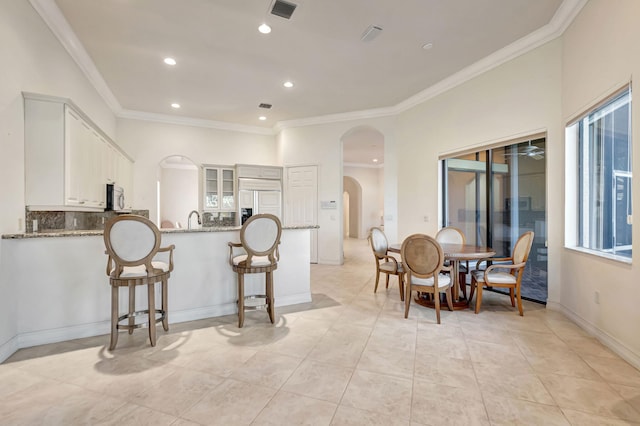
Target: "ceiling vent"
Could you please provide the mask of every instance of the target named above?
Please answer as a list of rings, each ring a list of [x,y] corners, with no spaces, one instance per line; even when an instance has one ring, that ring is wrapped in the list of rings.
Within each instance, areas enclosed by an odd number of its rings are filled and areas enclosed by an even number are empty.
[[[381,26],[377,25],[370,25],[370,26],[366,28],[361,37],[361,41],[368,42],[372,40],[378,36],[382,31],[383,29]]]
[[[271,10],[271,14],[287,19],[290,19],[297,6],[298,5],[282,0],[275,0]]]
[[[260,103],[259,106],[259,108],[270,109],[272,106],[272,104],[264,103]]]

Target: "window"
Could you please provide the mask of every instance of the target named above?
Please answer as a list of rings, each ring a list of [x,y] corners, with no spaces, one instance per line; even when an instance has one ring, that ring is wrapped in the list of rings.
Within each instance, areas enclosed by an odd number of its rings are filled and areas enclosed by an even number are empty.
[[[630,259],[632,254],[632,208],[631,105],[631,91],[630,86],[567,127],[566,134],[569,145],[575,146],[576,169],[576,225],[575,246],[602,254],[619,256]]]

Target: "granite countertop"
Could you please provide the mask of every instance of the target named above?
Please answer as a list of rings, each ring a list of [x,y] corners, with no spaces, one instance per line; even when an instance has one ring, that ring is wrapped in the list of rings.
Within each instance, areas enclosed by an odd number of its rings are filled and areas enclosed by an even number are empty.
[[[51,230],[47,231],[30,233],[2,234],[2,239],[20,239],[41,238],[64,237],[98,236],[103,236],[103,230]],[[216,227],[206,227],[194,229],[177,228],[175,229],[161,229],[161,234],[190,233],[223,232],[232,231],[239,231],[242,226],[218,226]],[[292,229],[317,229],[320,227],[318,226],[299,225],[301,226],[283,226],[283,230]]]

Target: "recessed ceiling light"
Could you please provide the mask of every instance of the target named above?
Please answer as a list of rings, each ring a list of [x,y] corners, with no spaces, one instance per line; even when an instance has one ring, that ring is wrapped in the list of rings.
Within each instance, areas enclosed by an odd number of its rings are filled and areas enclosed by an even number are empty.
[[[177,63],[175,59],[170,57],[168,57],[164,59],[164,63],[168,65],[176,65],[176,63]]]
[[[377,157],[376,159],[375,157],[372,161],[375,163],[379,162],[378,161]]]
[[[171,107],[175,109],[179,109],[181,107],[180,104],[176,103],[172,103],[171,106]]]
[[[431,49],[433,46],[433,44],[431,43],[427,43],[422,46],[422,49],[427,50]]]
[[[259,32],[263,34],[268,34],[271,32],[271,28],[268,24],[264,23],[258,27]]]
[[[260,116],[259,119],[261,121],[265,121],[267,118],[264,116]]]
[[[283,83],[283,86],[287,88],[292,88],[294,85],[291,81],[287,81]]]

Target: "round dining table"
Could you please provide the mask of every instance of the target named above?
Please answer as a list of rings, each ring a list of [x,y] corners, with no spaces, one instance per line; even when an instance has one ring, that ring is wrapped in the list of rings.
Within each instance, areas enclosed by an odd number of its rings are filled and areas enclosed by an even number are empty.
[[[462,244],[441,243],[445,259],[449,261],[451,265],[452,293],[454,310],[468,309],[469,301],[465,297],[461,297],[459,289],[461,284],[466,286],[466,283],[459,283],[459,269],[461,261],[478,260],[495,256],[496,252],[490,247]],[[423,306],[434,307],[433,301],[429,300],[424,297],[419,296],[415,298],[415,302]],[[397,253],[401,253],[401,244],[390,244],[389,251]]]

